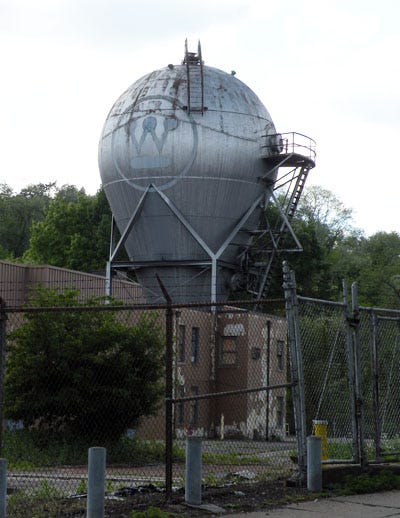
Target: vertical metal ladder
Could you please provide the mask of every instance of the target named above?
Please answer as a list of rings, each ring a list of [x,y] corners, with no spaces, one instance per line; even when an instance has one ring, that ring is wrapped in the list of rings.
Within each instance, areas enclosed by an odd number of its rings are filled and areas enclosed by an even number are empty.
[[[186,65],[187,83],[187,109],[189,113],[200,113],[203,115],[205,110],[207,109],[204,105],[204,72],[200,41],[198,43],[198,53],[189,52],[188,49],[187,40],[185,40],[185,55],[182,64]]]

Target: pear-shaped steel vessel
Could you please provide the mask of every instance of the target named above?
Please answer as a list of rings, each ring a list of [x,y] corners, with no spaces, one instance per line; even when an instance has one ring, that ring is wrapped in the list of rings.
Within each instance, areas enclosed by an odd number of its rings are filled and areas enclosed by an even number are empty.
[[[266,170],[261,150],[267,136],[276,133],[270,115],[254,92],[233,75],[203,64],[197,55],[187,53],[183,64],[168,66],[144,76],[127,89],[114,104],[104,125],[99,148],[99,165],[103,186],[120,233],[125,236],[125,248],[149,301],[159,300],[160,292],[156,277],[157,272],[174,302],[212,301],[226,300],[230,290],[230,281],[237,268],[241,248],[249,242],[268,197],[265,180]]]

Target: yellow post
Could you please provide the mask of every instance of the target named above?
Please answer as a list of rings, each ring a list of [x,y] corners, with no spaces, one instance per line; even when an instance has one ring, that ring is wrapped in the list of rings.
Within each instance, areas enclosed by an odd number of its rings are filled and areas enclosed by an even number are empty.
[[[321,460],[323,461],[328,459],[327,448],[327,429],[328,421],[324,420],[313,420],[313,435],[322,437],[321,438]]]

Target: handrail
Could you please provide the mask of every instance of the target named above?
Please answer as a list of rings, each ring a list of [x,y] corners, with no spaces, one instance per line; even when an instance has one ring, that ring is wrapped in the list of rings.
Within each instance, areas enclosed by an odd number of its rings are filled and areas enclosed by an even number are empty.
[[[266,143],[260,147],[268,151],[268,156],[273,155],[287,154],[294,153],[303,155],[314,161],[316,156],[316,144],[315,140],[301,133],[295,132],[287,132],[283,133],[265,134],[262,137]],[[301,152],[305,149],[306,153]]]

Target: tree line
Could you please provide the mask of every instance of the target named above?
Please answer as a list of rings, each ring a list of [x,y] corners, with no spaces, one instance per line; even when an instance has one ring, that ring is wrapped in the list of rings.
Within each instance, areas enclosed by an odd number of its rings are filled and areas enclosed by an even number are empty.
[[[352,213],[333,193],[318,186],[313,186],[306,189],[293,220],[292,225],[304,251],[298,254],[280,255],[280,260],[287,259],[296,276],[299,293],[305,296],[338,300],[342,295],[342,281],[359,283],[359,302],[364,305],[400,308],[400,234],[396,232],[378,232],[368,237],[353,225]],[[37,264],[47,264],[87,272],[104,270],[109,251],[109,239],[111,223],[111,212],[103,190],[99,189],[95,195],[89,195],[72,184],[59,187],[53,183],[29,185],[16,194],[8,184],[0,184],[0,259]],[[272,286],[271,296],[281,294],[281,280],[278,274]]]

